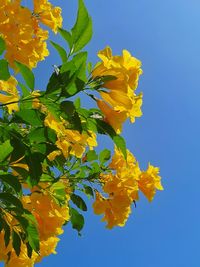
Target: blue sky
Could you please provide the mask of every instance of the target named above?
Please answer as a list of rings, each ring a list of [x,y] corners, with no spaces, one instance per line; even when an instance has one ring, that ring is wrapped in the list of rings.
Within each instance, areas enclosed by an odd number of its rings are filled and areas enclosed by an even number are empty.
[[[125,48],[142,61],[144,72],[140,80],[138,90],[144,93],[143,111],[144,115],[133,124],[126,123],[123,133],[129,147],[144,169],[150,161],[154,165],[160,167],[164,191],[158,192],[153,202],[149,203],[142,196],[124,228],[106,229],[99,216],[94,215],[90,205],[88,205],[89,211],[85,216],[86,222],[82,237],[78,237],[77,233],[67,226],[58,247],[56,256],[51,256],[43,260],[37,267],[71,266],[76,267],[122,266],[149,267],[200,267],[199,253],[200,231],[200,220],[199,203],[200,171],[199,167],[200,155],[200,125],[199,121],[200,107],[199,103],[200,93],[200,18],[199,14],[200,2],[196,0],[170,0],[166,1],[154,0],[111,0],[107,1],[99,0],[92,1],[86,0],[86,4],[93,19],[94,29],[93,39],[87,47],[90,59],[94,64],[97,60],[96,53],[107,45],[111,46],[115,54],[119,54]],[[45,63],[40,63],[37,71],[38,79],[38,87],[43,87],[52,70],[51,64],[59,64],[58,58],[52,50],[51,56]],[[51,2],[63,7],[64,27],[69,29],[72,25],[76,10],[76,0],[54,1]]]
[[[86,223],[82,237],[78,237],[76,233],[70,227],[66,227],[57,250],[59,254],[46,258],[39,266],[50,267],[64,265],[73,265],[73,267],[112,266],[119,267],[123,266],[150,267],[200,267],[199,251],[200,231],[199,195],[200,179],[199,161],[200,141],[200,125],[199,121],[200,107],[199,102],[200,92],[199,88],[200,82],[200,18],[199,14],[200,6],[199,1],[187,0],[175,0],[162,1],[158,0],[146,1],[127,0],[91,1],[87,0],[86,3],[94,22],[94,33],[92,41],[88,46],[89,56],[92,62],[97,62],[96,52],[107,45],[111,46],[115,54],[119,54],[125,48],[142,61],[144,73],[140,80],[138,91],[143,91],[144,95],[143,111],[144,115],[132,125],[127,123],[124,128],[123,134],[127,141],[127,145],[137,158],[142,167],[146,167],[149,161],[160,168],[165,190],[157,194],[153,202],[149,203],[142,196],[124,228],[117,228],[110,231],[106,229],[100,218],[92,213],[92,209],[85,215]],[[65,5],[62,1],[53,1],[63,7],[65,28],[71,26],[76,10],[76,1],[68,0]],[[42,70],[46,64],[40,64]],[[52,56],[52,61],[58,60]]]

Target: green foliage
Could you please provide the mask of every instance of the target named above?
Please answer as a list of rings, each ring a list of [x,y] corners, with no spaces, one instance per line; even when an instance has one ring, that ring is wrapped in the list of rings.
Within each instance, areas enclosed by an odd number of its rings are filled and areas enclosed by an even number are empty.
[[[8,193],[0,193],[0,199],[4,204],[8,206],[8,208],[14,207],[18,209],[19,211],[23,211],[23,206],[20,200],[12,194]]]
[[[92,36],[92,20],[88,13],[83,1],[84,0],[79,0],[79,4],[77,18],[76,22],[73,28],[72,29],[72,38],[74,46],[73,47],[73,53],[77,52],[83,48],[90,40]]]
[[[35,80],[33,72],[25,65],[19,62],[15,61],[15,63],[20,72],[26,83],[29,88],[33,91],[35,86]]]
[[[20,254],[21,246],[21,239],[18,233],[14,231],[12,231],[12,245],[15,251],[17,256],[21,255]]]
[[[108,161],[111,157],[111,153],[110,150],[106,149],[104,149],[104,150],[100,152],[99,156],[99,160],[101,165]]]
[[[6,247],[11,241],[16,255],[20,254],[22,243],[26,244],[28,257],[31,257],[33,251],[39,252],[40,244],[37,220],[31,212],[25,209],[22,203],[22,197],[32,193],[35,188],[42,194],[47,191],[58,206],[62,207],[68,203],[70,212],[70,220],[72,227],[80,233],[84,225],[84,216],[79,212],[87,212],[87,205],[83,197],[95,198],[95,191],[102,187],[101,173],[108,173],[112,171],[109,167],[109,162],[111,158],[111,151],[105,148],[101,151],[92,149],[95,145],[93,140],[95,135],[106,135],[122,153],[126,160],[126,143],[122,136],[116,133],[114,129],[105,121],[102,113],[96,106],[96,99],[99,94],[99,88],[103,87],[105,82],[117,79],[111,75],[93,78],[88,76],[92,71],[92,63],[88,63],[88,53],[82,50],[88,43],[92,36],[92,21],[84,4],[83,0],[79,0],[78,11],[76,21],[71,31],[59,28],[59,33],[69,46],[68,51],[58,43],[51,41],[51,45],[55,48],[63,63],[59,66],[54,65],[54,70],[44,91],[32,92],[35,88],[35,78],[33,72],[25,65],[15,60],[15,66],[24,80],[24,84],[18,81],[20,90],[19,107],[13,113],[1,106],[0,127],[0,189],[0,232],[3,230]],[[10,75],[8,63],[5,59],[0,59],[0,80],[5,81],[9,79]],[[95,107],[90,109],[82,107],[80,98],[83,94],[94,103]],[[5,210],[16,220],[20,230],[16,231],[5,219]],[[0,55],[2,55],[6,48],[4,40],[0,36]],[[29,193],[24,189],[24,185],[30,189]],[[48,123],[46,118],[50,116]],[[5,93],[9,95],[10,91]],[[56,154],[52,156],[52,152]]]
[[[22,193],[21,192],[22,188],[21,184],[16,176],[13,175],[8,173],[1,173],[0,171],[0,181],[4,184],[8,185],[13,189],[16,194]]]
[[[10,145],[10,140],[6,140],[5,142],[0,145],[0,162],[3,162],[10,154],[13,150],[13,148],[11,144]]]
[[[4,40],[1,36],[0,39],[0,55],[2,55],[6,48],[6,45]]]
[[[56,49],[59,54],[61,58],[63,63],[65,63],[68,59],[67,54],[64,48],[58,44],[52,41],[50,41],[50,42],[55,49]]]
[[[71,32],[69,32],[66,30],[61,28],[58,30],[60,34],[68,44],[71,51],[73,44],[72,37],[70,33]]]
[[[5,81],[9,79],[10,75],[8,64],[8,63],[5,59],[1,59],[0,62],[0,80],[4,80]]]
[[[70,197],[72,201],[77,207],[83,211],[87,211],[87,207],[84,201],[79,195],[74,194],[73,193]]]
[[[13,122],[21,123],[25,123],[34,126],[43,126],[42,114],[37,110],[33,109],[24,109],[15,113],[15,115],[13,119]]]
[[[82,229],[84,225],[84,217],[75,209],[71,207],[70,210],[70,217],[71,217],[70,219],[73,229],[76,229],[78,232],[79,234]]]

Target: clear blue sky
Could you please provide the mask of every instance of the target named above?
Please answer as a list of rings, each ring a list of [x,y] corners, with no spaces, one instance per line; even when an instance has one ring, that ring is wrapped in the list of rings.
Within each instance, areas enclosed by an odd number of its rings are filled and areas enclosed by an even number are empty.
[[[126,124],[123,133],[129,148],[135,155],[142,167],[146,167],[149,161],[154,165],[160,166],[163,184],[165,189],[163,192],[158,192],[153,202],[149,203],[142,196],[141,198],[124,228],[116,228],[110,231],[105,228],[105,224],[100,221],[100,217],[93,214],[89,204],[89,211],[85,216],[86,222],[82,237],[78,237],[77,233],[67,226],[57,249],[58,254],[45,259],[36,266],[47,267],[63,266],[84,267],[107,267],[111,266],[120,267],[200,267],[200,210],[199,206],[200,186],[200,170],[199,166],[200,158],[200,72],[200,2],[196,0],[169,0],[165,1],[155,0],[97,0],[93,1],[87,0],[86,3],[94,22],[94,36],[88,47],[89,57],[94,64],[97,60],[96,55],[97,51],[109,44],[118,55],[125,48],[142,61],[144,73],[139,84],[139,91],[143,91],[144,95],[143,111],[144,115],[133,124]],[[75,16],[77,0],[55,0],[51,2],[63,7],[65,28],[72,26],[72,20]],[[37,73],[40,74],[38,86],[43,87],[52,69],[47,69],[47,64],[60,64],[52,49],[51,59],[44,63],[40,63]]]

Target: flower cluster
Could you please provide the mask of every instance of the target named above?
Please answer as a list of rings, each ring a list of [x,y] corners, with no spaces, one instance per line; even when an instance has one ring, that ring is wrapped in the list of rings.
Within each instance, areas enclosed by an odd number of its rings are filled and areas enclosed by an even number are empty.
[[[160,181],[159,170],[157,167],[150,165],[146,171],[141,171],[137,162],[132,154],[127,149],[127,162],[119,150],[115,149],[115,153],[109,166],[113,171],[112,173],[104,174],[101,175],[101,181],[103,185],[102,189],[109,197],[105,197],[97,191],[96,195],[96,199],[93,205],[94,211],[97,214],[105,214],[102,220],[107,222],[107,228],[112,228],[115,226],[123,226],[126,222],[131,211],[131,204],[139,199],[138,194],[140,189],[148,199],[150,202],[155,195],[156,189],[160,190],[164,189],[163,188]]]
[[[87,53],[81,50],[88,43],[92,35],[92,21],[85,7],[83,0],[79,0],[77,16],[75,23],[71,30],[61,29],[62,23],[61,8],[55,7],[47,0],[33,0],[28,3],[28,7],[22,5],[22,0],[0,0],[0,52],[1,58],[0,85],[0,217],[0,261],[4,262],[6,267],[32,267],[44,257],[56,252],[56,248],[65,223],[70,221],[73,229],[77,230],[79,235],[84,225],[84,217],[81,213],[87,211],[87,205],[82,195],[95,198],[93,205],[94,213],[102,215],[109,229],[115,226],[124,226],[131,212],[131,204],[139,200],[140,190],[149,201],[153,200],[156,190],[162,190],[161,179],[158,168],[149,164],[147,170],[142,171],[134,156],[126,148],[125,140],[120,135],[123,123],[129,118],[132,123],[141,115],[142,93],[135,95],[141,73],[141,62],[130,54],[127,50],[123,50],[121,57],[112,55],[111,48],[107,47],[98,53],[101,62],[96,65],[87,79],[90,66],[87,62]],[[61,37],[68,43],[68,50],[57,43],[52,42],[62,61],[51,76],[45,90],[39,91],[35,90],[35,78],[32,69],[50,53],[47,48],[48,30],[42,28],[42,25],[48,27],[55,33],[59,32]],[[109,136],[115,145],[115,153],[110,161],[111,153],[107,148],[100,152],[93,150],[97,146],[98,134]],[[75,95],[82,93],[93,99],[98,108],[84,108],[78,98],[73,102]],[[19,72],[22,77],[18,80],[10,74]],[[33,9],[29,8],[32,3]]]
[[[36,220],[38,227],[40,242],[40,249],[39,253],[32,251],[32,257],[28,256],[26,243],[21,243],[21,250],[19,255],[16,255],[16,253],[12,246],[12,238],[6,248],[4,241],[4,231],[1,231],[0,236],[1,251],[0,254],[0,260],[7,262],[6,267],[20,266],[28,267],[32,267],[36,263],[42,260],[43,257],[48,256],[53,253],[54,255],[56,252],[55,250],[59,239],[57,236],[63,233],[62,227],[64,223],[70,219],[69,212],[68,202],[71,198],[66,193],[65,204],[61,206],[56,202],[54,195],[54,188],[58,185],[54,184],[53,186],[48,189],[45,188],[45,190],[40,187],[34,187],[31,191],[31,195],[24,195],[22,198],[22,202],[24,207],[33,214]],[[6,213],[6,216],[4,216],[10,228],[20,235],[20,228],[17,223],[16,219],[8,213]],[[62,180],[58,182],[58,183],[62,183]],[[66,187],[66,184],[62,186]]]
[[[36,67],[37,63],[45,58],[49,54],[46,41],[48,38],[48,32],[40,27],[40,22],[50,27],[54,31],[56,32],[58,27],[61,27],[62,24],[61,9],[57,7],[53,7],[47,0],[34,0],[34,10],[32,11],[26,7],[21,6],[21,0],[2,0],[0,4],[0,36],[5,40],[6,44],[6,52],[5,57],[8,61],[11,67],[16,68],[14,61],[18,61],[26,65],[31,68]]]
[[[139,76],[142,74],[141,66],[141,62],[130,54],[127,50],[123,50],[122,56],[113,56],[112,51],[110,47],[107,47],[103,50],[99,51],[98,55],[102,62],[97,64],[92,72],[92,76],[94,80],[104,77],[111,77],[111,79],[106,79],[102,86],[108,89],[108,91],[100,91],[100,94],[103,100],[97,100],[98,107],[100,108],[104,115],[106,120],[119,134],[122,130],[122,123],[129,117],[132,123],[134,123],[136,117],[140,117],[142,114],[141,110],[142,100],[142,94],[136,95],[135,93],[138,83]]]
[[[57,136],[56,146],[57,146],[64,156],[66,159],[69,155],[73,155],[77,157],[77,158],[81,158],[87,146],[89,146],[91,150],[92,148],[98,145],[97,144],[96,137],[95,133],[91,132],[92,131],[84,132],[81,133],[77,130],[75,130],[67,129],[68,122],[61,118],[61,121],[56,120],[49,112],[45,119],[45,125],[52,129],[56,132]],[[50,155],[55,155],[55,156],[60,154],[58,150],[57,152]],[[50,157],[53,161],[54,157]]]

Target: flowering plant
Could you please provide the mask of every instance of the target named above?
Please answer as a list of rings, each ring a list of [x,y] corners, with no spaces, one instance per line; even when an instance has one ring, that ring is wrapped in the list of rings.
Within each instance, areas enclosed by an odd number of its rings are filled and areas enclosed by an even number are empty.
[[[82,195],[94,199],[93,204],[94,213],[102,215],[109,229],[115,226],[124,226],[131,211],[131,205],[139,200],[139,190],[151,201],[157,191],[162,189],[158,168],[149,164],[147,170],[141,170],[135,158],[127,148],[125,141],[121,135],[123,124],[129,117],[132,124],[137,117],[141,117],[142,93],[136,94],[139,78],[142,73],[141,62],[130,54],[127,50],[123,50],[122,56],[113,56],[110,46],[97,53],[101,61],[92,68],[91,64],[87,62],[87,52],[82,50],[92,37],[92,21],[82,0],[79,0],[78,11],[76,21],[72,29],[68,31],[62,28],[61,7],[55,7],[47,0],[33,0],[33,9],[21,5],[21,0],[2,0],[0,4],[0,63],[0,168],[0,260],[5,262],[5,266],[32,266],[44,257],[54,253],[59,240],[58,236],[63,233],[63,227],[68,221],[80,233],[84,225],[84,217],[82,213],[88,210]],[[68,47],[63,47],[57,43],[49,41],[60,55],[61,61],[60,66],[55,66],[46,88],[39,90],[35,87],[35,79],[33,71],[39,61],[43,60],[50,54],[47,47],[48,35],[48,30],[44,30],[42,25],[46,26],[63,38]],[[97,150],[97,135],[105,135],[109,136],[114,145],[114,153],[107,149]],[[84,94],[93,101],[94,108],[85,108],[81,105],[80,92]]]

